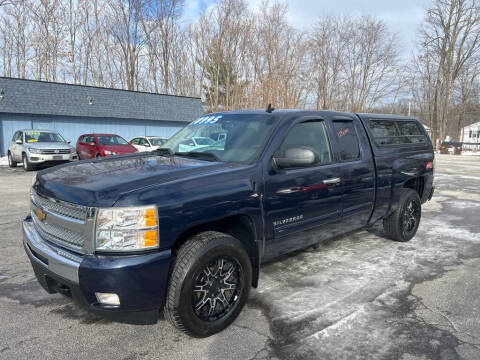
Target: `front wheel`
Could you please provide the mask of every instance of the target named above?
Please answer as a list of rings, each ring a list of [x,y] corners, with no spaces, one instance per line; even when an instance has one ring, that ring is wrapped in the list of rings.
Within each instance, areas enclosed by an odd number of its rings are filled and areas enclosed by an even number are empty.
[[[23,154],[22,158],[23,166],[24,170],[27,171],[31,171],[33,170],[33,166],[29,161],[27,156],[25,155],[27,154]]]
[[[11,168],[13,168],[17,166],[17,162],[13,160],[11,152],[8,152],[8,166]]]
[[[236,239],[223,233],[209,231],[194,236],[181,246],[177,253],[176,258],[170,278],[164,312],[167,319],[180,330],[194,337],[207,337],[224,329],[232,323],[238,315],[248,299],[252,278],[252,268],[250,259],[242,244]]]
[[[411,240],[415,235],[419,226],[421,217],[421,203],[419,195],[416,191],[409,189],[402,189],[397,210],[388,217],[383,222],[384,231],[389,238],[395,241],[405,242]]]

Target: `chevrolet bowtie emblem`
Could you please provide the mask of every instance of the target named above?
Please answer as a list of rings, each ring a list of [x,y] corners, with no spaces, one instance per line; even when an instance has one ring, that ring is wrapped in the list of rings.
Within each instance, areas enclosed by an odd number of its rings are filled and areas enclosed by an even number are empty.
[[[43,222],[45,220],[46,216],[46,215],[43,211],[42,209],[38,208],[37,208],[35,212],[36,215],[39,220]]]

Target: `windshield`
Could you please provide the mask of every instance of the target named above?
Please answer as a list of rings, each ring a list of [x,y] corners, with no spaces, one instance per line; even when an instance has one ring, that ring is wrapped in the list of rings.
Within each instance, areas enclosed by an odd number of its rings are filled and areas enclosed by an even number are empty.
[[[174,153],[183,153],[196,152],[213,154],[220,161],[242,163],[247,164],[257,160],[266,143],[274,124],[274,118],[263,114],[241,114],[243,115],[225,114],[223,115],[215,114],[202,117],[194,121],[170,138],[162,147],[167,148]]]
[[[127,141],[121,137],[116,135],[104,135],[96,137],[101,145],[110,146],[124,145],[128,145]]]
[[[150,141],[153,146],[160,146],[164,144],[167,140],[162,138],[149,138]]]
[[[210,138],[203,138],[195,137],[197,138],[192,138],[194,139],[196,144],[199,145],[212,145],[214,142],[214,140]]]
[[[64,138],[60,135],[56,133],[50,132],[29,131],[25,131],[25,142],[28,143],[50,142],[58,143],[65,142],[66,142]]]

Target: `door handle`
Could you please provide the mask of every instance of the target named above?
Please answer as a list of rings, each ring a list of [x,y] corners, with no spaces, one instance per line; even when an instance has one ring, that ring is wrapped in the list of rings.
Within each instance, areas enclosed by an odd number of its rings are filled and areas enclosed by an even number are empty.
[[[331,178],[323,180],[323,184],[331,185],[332,184],[336,184],[341,182],[341,179],[337,177],[335,178]]]

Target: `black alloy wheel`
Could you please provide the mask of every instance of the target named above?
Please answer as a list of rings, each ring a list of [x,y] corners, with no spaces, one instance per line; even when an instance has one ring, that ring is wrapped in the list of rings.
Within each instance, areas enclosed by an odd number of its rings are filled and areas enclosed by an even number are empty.
[[[406,188],[400,190],[401,192],[396,210],[386,218],[383,221],[384,232],[387,237],[395,241],[405,242],[411,240],[415,235],[419,226],[421,218],[421,201],[418,193],[414,190]]]
[[[419,219],[419,207],[417,203],[412,199],[405,207],[403,215],[403,227],[402,232],[405,238],[411,237],[412,233],[416,231]]]
[[[209,336],[221,331],[231,324],[239,314],[247,301],[252,282],[252,261],[243,244],[237,239],[227,234],[214,231],[206,231],[193,236],[184,243],[175,251],[173,267],[169,279],[166,302],[164,308],[165,317],[178,329],[191,336],[200,338]]]
[[[195,313],[201,320],[211,322],[218,320],[226,315],[231,311],[238,299],[243,286],[242,281],[243,269],[236,259],[225,257],[219,257],[206,266],[197,274],[194,288],[193,289],[192,298],[193,309]]]

